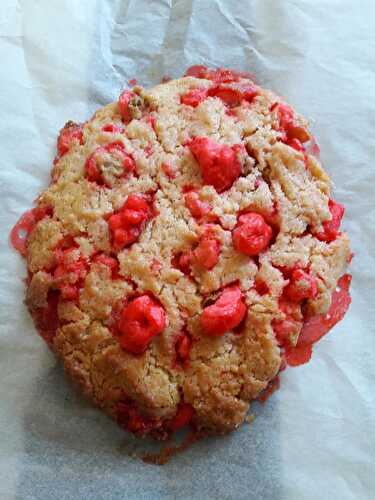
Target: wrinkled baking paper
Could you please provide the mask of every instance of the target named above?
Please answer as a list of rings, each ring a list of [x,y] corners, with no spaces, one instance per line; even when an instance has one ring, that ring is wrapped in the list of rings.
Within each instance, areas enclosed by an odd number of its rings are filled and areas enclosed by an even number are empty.
[[[95,0],[0,0],[0,98],[1,126],[0,215],[2,232],[0,278],[0,499],[215,499],[298,500],[311,499],[368,500],[375,498],[375,336],[374,283],[375,207],[374,201],[375,121],[375,2],[371,0],[174,0]],[[130,455],[158,449],[157,445],[128,436],[98,411],[86,404],[65,381],[61,368],[36,334],[22,302],[25,269],[20,257],[9,249],[7,237],[10,228],[48,182],[57,132],[67,120],[84,121],[100,106],[113,100],[131,77],[143,85],[157,84],[163,75],[179,76],[190,64],[222,65],[256,73],[259,83],[281,94],[302,113],[310,118],[322,151],[322,160],[336,183],[335,198],[347,206],[344,226],[352,238],[355,257],[353,264],[352,306],[346,318],[316,348],[310,364],[282,373],[282,387],[264,406],[254,405],[255,421],[229,436],[200,441],[162,467],[145,464]]]

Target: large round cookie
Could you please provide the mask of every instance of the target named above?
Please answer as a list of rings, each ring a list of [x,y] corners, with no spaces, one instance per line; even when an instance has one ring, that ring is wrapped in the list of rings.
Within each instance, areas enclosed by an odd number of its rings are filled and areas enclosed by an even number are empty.
[[[185,77],[146,90],[138,86],[122,93],[118,101],[101,109],[85,124],[67,123],[60,133],[50,186],[38,199],[37,207],[23,216],[12,232],[12,242],[27,258],[28,274],[26,302],[40,334],[64,363],[65,370],[85,395],[127,429],[141,435],[149,433],[161,438],[188,424],[211,432],[227,432],[243,423],[250,401],[276,387],[281,368],[306,362],[311,357],[312,345],[342,318],[351,301],[348,292],[350,277],[344,273],[351,256],[348,237],[339,229],[344,207],[330,198],[330,182],[317,157],[318,149],[308,130],[306,121],[274,94],[257,86],[247,74],[196,67],[191,68]]]

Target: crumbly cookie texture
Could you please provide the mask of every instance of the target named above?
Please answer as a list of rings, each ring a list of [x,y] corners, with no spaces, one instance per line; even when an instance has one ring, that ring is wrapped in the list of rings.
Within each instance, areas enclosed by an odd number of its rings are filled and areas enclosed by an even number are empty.
[[[137,434],[162,438],[188,424],[205,431],[221,433],[233,430],[245,420],[250,401],[275,389],[278,374],[287,364],[296,365],[309,361],[313,344],[342,317],[349,305],[349,276],[344,274],[351,255],[348,237],[339,229],[344,207],[330,198],[331,183],[318,158],[318,149],[304,119],[275,94],[259,87],[247,74],[195,66],[183,77],[147,90],[138,86],[123,92],[117,102],[105,106],[84,124],[67,123],[60,133],[50,187],[39,196],[37,207],[23,216],[12,232],[12,242],[27,259],[28,273],[26,303],[42,337],[63,362],[68,375],[95,404],[114,418],[121,426]]]

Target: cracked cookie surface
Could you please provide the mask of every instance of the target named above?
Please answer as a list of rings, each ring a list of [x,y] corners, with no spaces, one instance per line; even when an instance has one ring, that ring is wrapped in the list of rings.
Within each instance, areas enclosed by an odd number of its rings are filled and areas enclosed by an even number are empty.
[[[270,385],[286,363],[295,365],[308,361],[314,343],[342,318],[350,302],[348,291],[350,278],[344,274],[351,255],[348,237],[339,229],[344,207],[330,198],[331,182],[321,165],[305,120],[276,95],[256,85],[247,74],[195,66],[183,77],[147,90],[137,86],[122,93],[118,101],[98,110],[85,124],[66,123],[59,136],[50,187],[39,196],[36,208],[24,215],[13,231],[12,242],[26,256],[28,272],[26,303],[41,335],[63,362],[66,372],[88,398],[130,432],[162,438],[189,423],[205,431],[222,433],[232,430],[244,421],[250,402]]]

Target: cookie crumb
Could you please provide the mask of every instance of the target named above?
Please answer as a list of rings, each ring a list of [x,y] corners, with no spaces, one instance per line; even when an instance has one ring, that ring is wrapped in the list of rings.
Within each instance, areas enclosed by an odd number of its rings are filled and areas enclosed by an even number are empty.
[[[248,424],[252,424],[254,422],[255,418],[255,414],[250,414],[245,417],[245,422]]]

